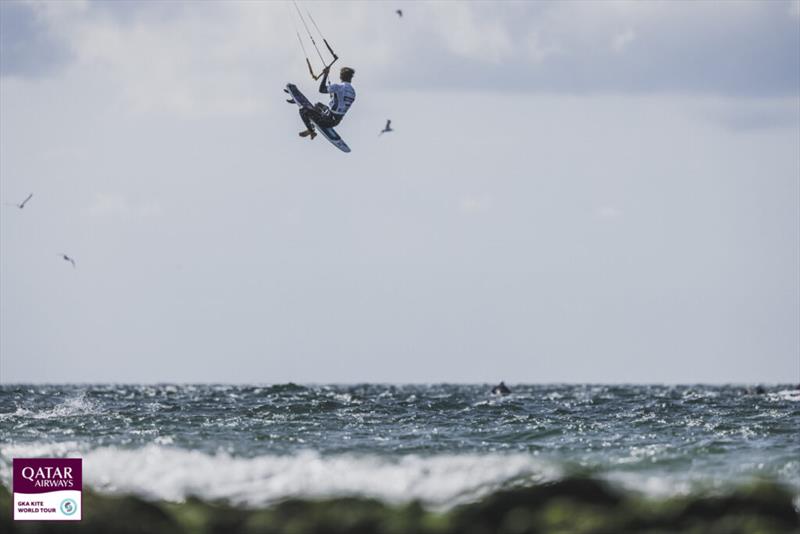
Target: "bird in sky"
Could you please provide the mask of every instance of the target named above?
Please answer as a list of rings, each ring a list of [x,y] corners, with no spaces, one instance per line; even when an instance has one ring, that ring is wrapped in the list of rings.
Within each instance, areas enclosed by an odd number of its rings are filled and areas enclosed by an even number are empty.
[[[403,17],[403,11],[400,9],[398,9],[394,12],[401,18]]]
[[[75,260],[70,257],[66,254],[65,253],[61,253],[60,255],[62,258],[62,259],[71,263],[74,269],[76,267],[76,263]]]
[[[379,134],[379,136],[383,134],[384,133],[392,132],[394,131],[391,127],[391,120],[387,120],[386,126],[384,128]]]
[[[6,203],[7,205],[11,205],[16,207],[20,209],[23,209],[28,201],[32,198],[33,194],[34,193],[30,193],[27,198],[20,203],[21,204],[10,203]]]

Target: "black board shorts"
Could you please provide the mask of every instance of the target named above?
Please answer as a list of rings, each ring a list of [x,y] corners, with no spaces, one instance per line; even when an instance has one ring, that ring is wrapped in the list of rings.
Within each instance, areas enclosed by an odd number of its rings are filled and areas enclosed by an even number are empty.
[[[313,120],[313,122],[322,127],[333,127],[339,124],[343,116],[332,113],[330,109],[325,105],[318,102],[313,108],[302,108],[300,111],[301,116],[308,127],[312,128],[307,119]]]

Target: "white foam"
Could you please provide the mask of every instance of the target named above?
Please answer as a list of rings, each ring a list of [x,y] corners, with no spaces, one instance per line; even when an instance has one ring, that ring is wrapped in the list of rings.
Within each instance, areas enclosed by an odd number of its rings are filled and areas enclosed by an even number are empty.
[[[0,452],[3,465],[0,477],[8,482],[10,458],[24,456],[83,456],[83,479],[86,484],[98,490],[113,493],[130,493],[156,499],[180,502],[193,495],[207,499],[224,499],[236,504],[259,506],[291,497],[315,498],[341,496],[365,496],[396,503],[420,500],[432,507],[446,507],[476,499],[513,482],[535,483],[558,478],[561,474],[558,468],[528,454],[452,454],[429,456],[408,455],[397,458],[363,455],[324,456],[308,451],[286,456],[270,455],[251,458],[234,457],[225,452],[212,454],[153,444],[137,449],[106,447],[83,451],[74,443],[48,445],[19,445],[3,447]]]
[[[76,396],[67,398],[61,403],[51,408],[39,411],[32,411],[26,408],[18,407],[16,412],[10,413],[0,414],[0,421],[17,417],[31,419],[59,419],[68,417],[89,415],[101,413],[100,404],[96,401],[89,399],[83,393]]]
[[[665,476],[662,474],[616,471],[606,474],[603,478],[612,483],[620,486],[626,489],[652,497],[668,497],[678,495],[688,495],[693,489],[697,489],[697,482],[685,477]]]
[[[676,472],[666,472],[662,470],[648,471],[637,471],[615,470],[598,475],[613,485],[651,497],[663,498],[699,492],[725,493],[735,486],[749,483],[755,480],[777,480],[789,488],[795,499],[800,499],[800,479],[797,475],[800,470],[800,462],[790,461],[775,472],[765,472],[766,463],[755,461],[751,463],[741,462],[739,469],[728,469],[720,476],[713,476],[706,472],[687,470]]]
[[[310,451],[289,455],[266,455],[248,458],[234,456],[223,450],[213,454],[173,447],[171,438],[167,436],[155,443],[135,449],[112,446],[96,448],[77,442],[0,445],[0,482],[10,488],[11,459],[15,457],[83,457],[83,480],[87,486],[100,491],[118,494],[134,494],[153,499],[181,502],[192,495],[211,500],[219,499],[242,505],[261,506],[291,497],[310,498],[361,496],[397,503],[419,500],[433,508],[444,508],[478,499],[498,489],[514,484],[538,483],[559,479],[563,473],[556,461],[529,454],[442,454],[430,456],[408,455],[396,457],[345,454],[329,456]],[[658,497],[686,494],[696,490],[726,490],[732,482],[743,482],[760,470],[758,463],[743,465],[741,472],[713,476],[701,471],[666,472],[660,469],[631,471],[631,464],[649,464],[652,459],[665,453],[659,446],[651,445],[631,449],[630,456],[617,461],[618,468],[597,475],[627,489]],[[800,499],[800,462],[791,459],[775,475],[792,488],[796,498]]]
[[[771,400],[784,400],[791,401],[800,402],[800,389],[791,389],[789,390],[783,390],[770,394],[768,398]]]

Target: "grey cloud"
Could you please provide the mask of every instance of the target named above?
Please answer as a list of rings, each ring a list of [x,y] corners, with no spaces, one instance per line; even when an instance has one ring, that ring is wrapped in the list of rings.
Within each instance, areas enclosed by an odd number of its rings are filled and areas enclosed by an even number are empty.
[[[386,6],[360,3],[313,3],[313,11],[346,62],[358,64],[361,79],[386,88],[422,90],[478,90],[574,94],[647,93],[700,94],[759,97],[797,95],[800,90],[800,17],[791,13],[791,2],[575,2],[435,2],[410,5],[402,24],[386,15]],[[262,45],[264,66],[288,54],[297,54],[289,11],[278,4],[155,2],[91,2],[81,16],[96,28],[109,24],[121,28],[142,25],[150,28],[190,17],[197,22],[207,20],[210,27],[227,27],[225,35],[232,40],[243,31],[252,32],[253,54]],[[32,6],[14,1],[2,3],[2,62],[0,74],[41,75],[69,60],[68,46],[52,35],[60,23],[49,19],[49,34]],[[228,59],[231,71],[256,70],[252,63],[234,56]],[[264,23],[241,25],[242,16],[263,17]],[[286,26],[285,35],[275,30],[274,21]],[[225,39],[215,45],[225,47]]]
[[[796,100],[785,104],[772,103],[768,105],[759,103],[751,104],[746,102],[718,112],[712,118],[727,128],[738,131],[748,131],[781,128],[797,129],[800,124],[800,103]]]
[[[449,27],[432,28],[403,43],[398,43],[395,62],[385,70],[394,72],[392,84],[417,89],[432,87],[575,93],[683,93],[770,97],[797,94],[800,89],[800,25],[785,1],[749,4],[749,10],[723,3],[685,3],[660,5],[661,12],[642,14],[652,4],[644,4],[637,16],[588,8],[586,14],[577,9],[591,4],[568,2],[533,6],[530,10],[517,5],[503,14],[503,23],[514,46],[511,54],[498,63],[454,55],[443,47],[438,32],[447,32]],[[538,50],[531,50],[532,39]]]
[[[0,76],[38,77],[45,76],[57,71],[70,60],[71,54],[66,44],[53,36],[43,21],[39,19],[33,5],[13,0],[5,1],[0,2]]]
[[[215,9],[226,2],[195,2],[191,0],[178,0],[146,2],[139,0],[90,0],[89,5],[92,13],[111,20],[116,24],[135,24],[141,22],[146,22],[173,20],[185,17],[189,14],[204,11],[213,14]]]

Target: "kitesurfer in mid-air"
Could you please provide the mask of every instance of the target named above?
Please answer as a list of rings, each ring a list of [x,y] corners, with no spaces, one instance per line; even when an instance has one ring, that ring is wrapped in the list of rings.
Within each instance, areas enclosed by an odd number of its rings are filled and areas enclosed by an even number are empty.
[[[328,83],[327,79],[330,67],[326,67],[323,71],[319,88],[320,93],[326,93],[331,95],[329,107],[319,102],[311,109],[302,108],[298,111],[307,128],[298,134],[302,137],[310,136],[312,140],[316,135],[312,121],[323,127],[333,127],[339,124],[356,98],[356,93],[351,83],[355,70],[349,67],[340,68],[340,84]]]

